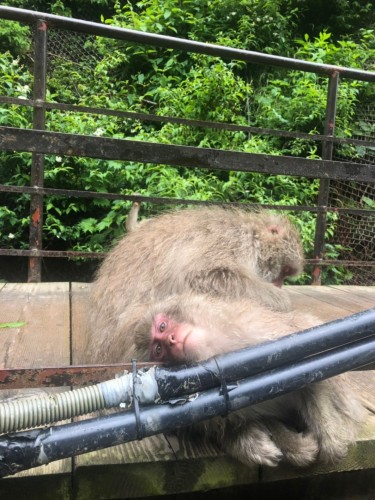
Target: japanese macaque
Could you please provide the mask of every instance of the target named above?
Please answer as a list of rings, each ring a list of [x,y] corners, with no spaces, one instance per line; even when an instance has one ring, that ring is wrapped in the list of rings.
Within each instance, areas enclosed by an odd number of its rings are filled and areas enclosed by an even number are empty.
[[[169,213],[146,221],[129,232],[108,255],[99,271],[91,296],[91,329],[85,354],[87,363],[126,362],[135,357],[140,361],[163,361],[169,364],[190,363],[300,330],[318,323],[316,318],[291,312],[288,295],[281,287],[283,280],[302,271],[303,254],[297,231],[286,218],[266,212],[255,213],[235,209],[213,208],[197,208]],[[274,466],[283,461],[299,466],[306,466],[317,460],[333,462],[344,456],[350,443],[354,441],[363,410],[346,384],[344,376],[340,376],[231,414],[226,419],[218,418],[203,424],[205,434],[220,443],[228,453],[248,465],[259,464]]]
[[[190,290],[198,293],[230,300],[246,298],[275,311],[284,311],[290,308],[289,295],[281,288],[284,278],[298,274],[302,270],[303,254],[298,232],[287,218],[267,212],[256,213],[232,208],[211,207],[180,210],[144,221],[122,239],[107,256],[99,270],[91,295],[91,329],[85,354],[87,363],[129,361],[134,354],[134,340],[131,333],[133,325],[148,309],[150,304]]]
[[[282,461],[297,466],[306,466],[316,461],[332,463],[340,460],[347,452],[349,445],[354,442],[365,413],[364,409],[351,390],[345,375],[314,383],[302,389],[230,414],[225,419],[217,418],[199,425],[205,436],[216,441],[228,453],[247,465],[257,464],[275,466]],[[318,318],[296,312],[281,312],[271,311],[248,299],[231,300],[190,293],[173,297],[154,305],[133,329],[135,337],[137,360],[162,361],[170,365],[197,362],[212,356],[277,338],[283,335],[319,324]]]

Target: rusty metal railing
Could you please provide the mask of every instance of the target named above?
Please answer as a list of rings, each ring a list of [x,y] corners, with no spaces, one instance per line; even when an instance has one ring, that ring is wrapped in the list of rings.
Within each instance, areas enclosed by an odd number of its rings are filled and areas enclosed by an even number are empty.
[[[18,99],[7,96],[0,96],[0,102],[33,107],[33,129],[18,129],[0,126],[0,150],[32,152],[31,187],[0,185],[0,192],[20,192],[31,194],[30,210],[29,250],[0,249],[0,255],[16,255],[29,257],[29,281],[41,281],[41,258],[46,257],[102,257],[103,253],[42,250],[42,237],[44,196],[51,195],[147,201],[158,203],[203,203],[184,200],[90,192],[74,190],[44,188],[44,154],[51,154],[156,163],[194,168],[256,172],[301,176],[320,179],[319,201],[315,207],[271,205],[281,210],[308,211],[316,212],[317,216],[314,250],[314,258],[306,262],[314,264],[313,283],[319,284],[321,279],[321,266],[329,264],[362,265],[375,265],[375,263],[360,261],[324,260],[326,217],[328,211],[346,212],[367,215],[375,211],[368,209],[328,207],[329,180],[350,180],[375,182],[375,171],[369,166],[352,162],[332,161],[333,145],[342,143],[375,147],[375,142],[366,140],[335,138],[336,106],[340,77],[371,82],[375,82],[375,73],[332,65],[320,64],[284,57],[142,32],[96,23],[9,7],[0,7],[0,18],[27,23],[35,28],[34,59],[34,80],[33,99]],[[324,134],[310,134],[206,121],[129,112],[50,102],[46,102],[47,40],[49,30],[56,28],[162,47],[239,60],[247,62],[288,68],[327,76],[328,86]],[[192,126],[207,127],[313,140],[322,142],[322,160],[313,160],[302,158],[249,153],[203,148],[161,144],[50,132],[45,129],[45,115],[47,109],[57,109],[84,113],[103,114],[150,121],[180,123]]]

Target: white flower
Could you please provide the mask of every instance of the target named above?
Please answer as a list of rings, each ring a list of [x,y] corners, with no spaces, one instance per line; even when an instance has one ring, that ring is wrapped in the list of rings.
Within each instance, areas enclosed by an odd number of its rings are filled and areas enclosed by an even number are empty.
[[[27,94],[30,89],[29,85],[26,85],[22,86],[18,86],[18,90],[20,94],[20,95],[17,97],[21,99],[23,98],[27,98]]]
[[[62,161],[62,157],[58,156],[56,156],[55,161],[61,163]]]
[[[13,233],[9,233],[8,236],[9,239],[14,239],[15,237],[15,235]]]
[[[100,128],[97,128],[95,132],[94,133],[95,136],[100,136],[104,135],[104,131],[105,133],[104,129]]]

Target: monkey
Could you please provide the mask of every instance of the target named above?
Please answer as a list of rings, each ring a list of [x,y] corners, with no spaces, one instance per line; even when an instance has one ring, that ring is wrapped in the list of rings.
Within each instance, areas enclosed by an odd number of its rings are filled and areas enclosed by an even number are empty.
[[[289,296],[281,287],[285,278],[299,274],[302,270],[303,252],[298,232],[287,218],[270,212],[251,212],[244,209],[216,207],[203,208],[199,207],[170,212],[147,220],[126,235],[108,254],[99,270],[90,295],[91,311],[90,315],[91,323],[83,362],[120,362],[125,360],[119,354],[122,345],[130,360],[134,352],[134,344],[130,327],[138,317],[146,312],[149,305],[165,298],[191,290],[199,294],[236,299],[247,297],[272,310],[284,311],[290,308]],[[127,323],[119,322],[120,315],[127,317]]]
[[[213,440],[229,454],[249,466],[257,465],[277,466],[281,461],[300,467],[308,466],[315,462],[336,463],[346,455],[349,445],[354,442],[360,426],[365,416],[365,410],[351,389],[346,374],[308,385],[304,388],[229,414],[225,419],[217,418],[195,426],[209,439]],[[209,357],[266,341],[319,324],[318,318],[298,312],[282,312],[272,311],[248,298],[231,300],[188,292],[181,295],[176,295],[151,306],[137,324],[132,325],[136,348],[136,358],[143,361],[161,361],[169,365],[188,364],[204,360]],[[125,316],[120,321],[127,321]]]
[[[254,213],[244,210],[216,208],[182,210],[150,219],[123,238],[105,259],[92,289],[91,330],[86,351],[86,362],[123,362],[135,357],[140,360],[160,360],[170,364],[197,361],[216,353],[228,351],[311,326],[318,320],[290,312],[289,298],[281,288],[284,278],[297,274],[302,270],[303,254],[298,233],[286,218],[267,212]],[[345,377],[341,376],[328,381],[313,384],[301,390],[232,414],[226,419],[216,419],[214,423],[203,424],[207,435],[223,445],[224,450],[246,464],[259,464],[275,466],[282,460],[298,466],[306,466],[317,460],[335,462],[345,455],[348,445],[354,441],[363,409],[346,386]],[[179,355],[157,356],[163,344],[153,350],[150,332],[166,328],[174,320],[177,330],[191,324],[196,345]],[[156,326],[160,314],[167,319]],[[188,335],[183,345],[189,347]]]

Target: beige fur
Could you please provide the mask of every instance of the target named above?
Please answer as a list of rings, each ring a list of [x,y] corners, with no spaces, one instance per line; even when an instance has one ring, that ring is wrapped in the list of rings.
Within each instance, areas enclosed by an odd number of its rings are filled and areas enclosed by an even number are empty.
[[[345,374],[323,381],[314,383],[302,389],[250,407],[234,413],[223,419],[216,419],[195,427],[209,439],[213,439],[227,452],[247,465],[258,464],[273,466],[283,461],[299,466],[306,466],[316,461],[334,463],[344,457],[350,444],[354,442],[361,423],[365,415],[365,410],[350,387]],[[178,362],[193,362],[202,360],[211,356],[263,342],[319,324],[319,320],[313,316],[295,312],[280,312],[270,311],[248,299],[229,301],[214,297],[187,294],[170,298],[152,307],[146,316],[134,327],[138,359],[147,360],[149,355],[151,322],[154,315],[161,313],[178,322],[198,327],[206,333],[204,341],[199,346],[199,351],[186,353],[186,359]]]
[[[133,323],[138,319],[137,315],[147,310],[149,304],[188,290],[211,295],[232,298],[247,297],[274,310],[288,310],[290,306],[288,294],[272,285],[273,281],[282,281],[286,276],[299,273],[302,269],[303,255],[297,231],[285,217],[266,212],[255,213],[244,210],[214,207],[181,210],[144,221],[122,239],[109,254],[100,269],[92,289],[90,319],[90,330],[85,362],[110,362],[129,361],[135,352],[131,330]]]

